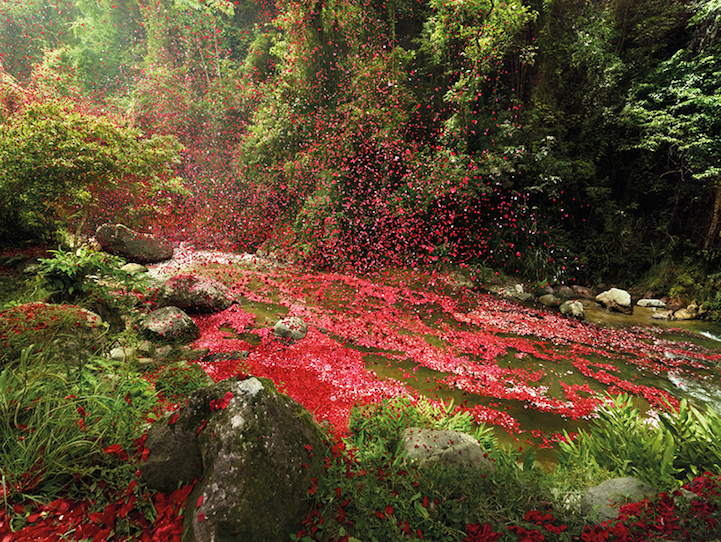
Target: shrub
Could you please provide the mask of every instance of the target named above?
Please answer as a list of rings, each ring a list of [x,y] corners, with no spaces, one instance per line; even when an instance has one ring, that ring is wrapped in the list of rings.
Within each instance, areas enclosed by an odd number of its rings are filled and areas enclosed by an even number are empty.
[[[710,409],[703,413],[693,407],[684,399],[677,410],[670,406],[666,412],[659,413],[660,424],[656,425],[641,417],[638,408],[634,407],[632,397],[622,394],[612,399],[614,403],[599,410],[599,418],[593,422],[588,432],[581,430],[575,442],[568,437],[559,443],[558,459],[562,467],[576,466],[590,471],[600,468],[621,475],[636,476],[657,487],[675,489],[684,481],[691,481],[698,475],[706,471],[721,472],[721,417]]]
[[[98,279],[102,277],[109,277],[119,282],[126,287],[134,283],[135,278],[118,268],[126,262],[118,257],[102,252],[95,252],[82,247],[75,251],[51,250],[52,258],[40,260],[41,267],[38,272],[38,283],[40,288],[48,292],[53,302],[71,301],[91,295],[97,296],[108,302],[112,301],[107,288],[98,284]]]
[[[533,454],[528,454],[521,467],[517,452],[503,449],[487,427],[474,428],[470,419],[462,413],[456,413],[452,403],[436,405],[425,399],[415,401],[397,397],[377,405],[356,409],[351,416],[351,434],[347,439],[329,442],[326,450],[312,450],[311,454],[325,452],[327,473],[316,481],[308,493],[316,505],[304,522],[304,529],[295,535],[294,540],[351,540],[353,535],[369,541],[420,539],[439,541],[458,541],[483,532],[491,536],[507,531],[507,525],[516,525],[520,529],[535,529],[535,515],[524,512],[534,508],[539,517],[545,517],[551,497],[541,484],[542,473],[533,466]],[[440,466],[420,467],[406,462],[397,450],[401,431],[409,425],[475,432],[496,467],[495,474],[476,468],[447,469]],[[552,525],[551,530],[566,530],[565,525]]]
[[[30,347],[23,350],[20,359],[0,371],[0,462],[2,466],[2,496],[5,503],[29,498],[49,501],[60,495],[82,495],[89,485],[124,489],[134,476],[135,468],[123,460],[132,452],[133,440],[142,436],[142,424],[155,403],[154,394],[149,384],[117,363],[101,358],[92,357],[79,367],[69,364],[49,363],[42,353],[36,353]]]

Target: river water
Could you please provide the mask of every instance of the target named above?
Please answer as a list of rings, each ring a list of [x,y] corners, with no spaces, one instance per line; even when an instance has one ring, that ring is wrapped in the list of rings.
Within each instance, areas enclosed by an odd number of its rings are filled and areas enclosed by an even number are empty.
[[[700,321],[666,322],[651,319],[652,309],[636,307],[632,316],[608,312],[587,299],[584,323],[542,307],[518,305],[476,290],[459,272],[404,270],[368,276],[313,272],[277,265],[252,257],[186,250],[169,262],[152,268],[156,279],[187,271],[221,281],[233,289],[240,303],[219,314],[195,317],[203,333],[195,346],[210,348],[211,354],[201,364],[216,381],[240,372],[271,378],[285,392],[341,433],[346,430],[350,412],[354,405],[372,403],[391,396],[426,397],[446,404],[452,399],[456,408],[470,413],[478,423],[491,424],[502,441],[518,446],[536,445],[551,458],[553,444],[565,431],[571,433],[588,425],[599,405],[617,393],[630,393],[645,416],[687,397],[699,407],[721,409],[721,326]],[[310,329],[305,339],[289,345],[272,338],[271,325],[288,314],[305,319]]]

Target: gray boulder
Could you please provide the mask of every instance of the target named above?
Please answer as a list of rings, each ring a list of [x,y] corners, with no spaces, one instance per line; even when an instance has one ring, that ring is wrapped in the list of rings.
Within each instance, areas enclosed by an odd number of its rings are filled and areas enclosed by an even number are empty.
[[[676,320],[692,320],[697,318],[698,314],[698,305],[692,304],[687,307],[679,309],[673,313],[673,318]]]
[[[589,488],[584,494],[581,501],[581,513],[599,523],[617,518],[620,507],[626,504],[638,502],[656,494],[653,488],[647,484],[633,477],[622,477],[608,480],[597,486]]]
[[[306,498],[314,477],[319,477],[322,470],[323,442],[317,426],[307,411],[287,396],[279,394],[271,381],[252,377],[242,381],[236,377],[198,390],[189,397],[188,403],[171,426],[166,418],[151,426],[146,443],[149,452],[148,461],[141,465],[141,476],[154,489],[165,491],[176,488],[179,482],[186,483],[198,479],[185,514],[184,541],[193,542],[242,540],[247,542],[284,540],[301,528],[301,522],[310,510],[311,504]]]
[[[136,357],[137,351],[136,347],[116,347],[110,350],[109,355],[110,359],[117,361],[128,361]]]
[[[644,298],[646,299],[641,299],[635,304],[640,307],[664,308],[666,306],[665,302],[659,299],[654,299]]]
[[[573,285],[571,288],[578,297],[590,299],[594,298],[593,292],[590,288],[578,285]]]
[[[190,313],[206,313],[219,312],[228,308],[235,301],[235,297],[229,289],[221,282],[211,279],[189,275],[177,275],[165,282],[156,293],[155,302],[158,307],[173,306],[178,307]]]
[[[557,307],[561,304],[561,300],[552,294],[544,294],[537,299],[542,304],[548,307]]]
[[[106,224],[99,227],[96,232],[95,237],[103,251],[120,256],[132,262],[141,263],[149,263],[158,262],[170,259],[173,254],[173,246],[165,240],[152,235],[139,233],[121,224]]]
[[[405,428],[401,435],[400,452],[405,452],[407,460],[416,461],[422,466],[438,464],[451,468],[466,467],[473,467],[482,469],[488,472],[494,472],[495,468],[476,439],[466,433],[455,431],[430,429],[417,427]]]
[[[275,337],[282,339],[295,341],[303,339],[307,333],[307,325],[300,317],[289,317],[279,321],[274,325],[273,332]]]
[[[596,300],[608,309],[626,314],[632,314],[633,309],[631,302],[631,296],[627,291],[616,288],[612,288],[597,295]]]
[[[576,294],[572,288],[565,285],[561,285],[554,288],[554,295],[562,300],[567,300],[576,297]]]
[[[560,312],[565,315],[569,315],[583,320],[585,316],[583,304],[577,300],[568,300],[561,304],[560,308]]]
[[[151,340],[163,342],[174,342],[187,343],[191,342],[199,337],[200,333],[198,326],[184,311],[176,307],[165,307],[149,313],[141,323],[140,328],[141,333]]]

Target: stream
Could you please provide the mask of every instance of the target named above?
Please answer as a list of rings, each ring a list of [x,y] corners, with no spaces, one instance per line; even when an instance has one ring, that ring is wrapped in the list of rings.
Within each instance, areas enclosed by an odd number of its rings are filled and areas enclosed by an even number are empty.
[[[455,407],[470,413],[476,422],[491,425],[500,441],[520,447],[537,446],[539,461],[554,461],[553,445],[563,435],[587,426],[598,406],[608,399],[606,394],[630,393],[644,416],[686,397],[697,407],[721,410],[721,325],[700,321],[661,321],[650,319],[652,309],[635,307],[631,316],[608,312],[589,300],[585,300],[586,321],[579,321],[542,307],[516,304],[475,290],[462,273],[415,270],[401,270],[366,276],[313,272],[280,265],[248,255],[236,255],[187,249],[178,251],[172,261],[152,266],[151,275],[158,279],[189,272],[219,280],[232,289],[240,302],[219,314],[194,317],[202,332],[194,346],[209,348],[211,354],[200,362],[215,381],[241,372],[271,378],[278,387],[340,433],[346,432],[351,409],[358,404],[372,404],[390,396],[427,397],[436,402],[453,400]],[[286,316],[301,316],[309,326],[308,336],[294,344],[283,343],[272,336],[272,324]]]

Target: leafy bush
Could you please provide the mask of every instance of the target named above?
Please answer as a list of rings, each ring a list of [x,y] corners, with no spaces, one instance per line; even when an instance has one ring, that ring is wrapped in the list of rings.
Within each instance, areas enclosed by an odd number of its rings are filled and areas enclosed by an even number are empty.
[[[50,500],[62,494],[81,495],[90,486],[124,489],[134,477],[135,467],[121,460],[132,453],[133,441],[142,435],[142,424],[155,403],[154,394],[149,384],[117,363],[101,358],[91,358],[79,368],[71,364],[49,363],[31,347],[23,350],[20,360],[0,371],[0,462],[2,466],[2,496],[5,503],[28,498]]]
[[[74,300],[92,295],[97,296],[108,302],[112,301],[107,288],[98,284],[98,279],[102,277],[110,277],[127,287],[134,283],[135,279],[129,274],[118,268],[126,262],[121,258],[102,252],[91,251],[83,247],[75,251],[51,250],[52,258],[40,260],[41,266],[38,272],[38,279],[39,287],[49,293],[52,301],[57,302]]]
[[[310,491],[315,506],[304,522],[304,529],[295,535],[294,540],[335,540],[354,536],[371,541],[425,539],[439,541],[459,541],[474,533],[494,531],[505,532],[509,524],[520,533],[536,527],[535,517],[543,518],[552,499],[542,484],[542,472],[533,466],[533,455],[529,454],[521,467],[517,452],[504,450],[486,427],[475,429],[467,416],[456,412],[452,403],[436,405],[424,399],[416,401],[397,398],[384,401],[378,405],[356,409],[351,416],[351,434],[346,440],[330,441],[326,450],[311,453],[325,452],[327,473],[316,481]],[[407,463],[397,450],[401,431],[409,425],[475,432],[495,466],[495,472],[474,468],[447,469],[440,466],[422,467]],[[567,526],[551,525],[553,519],[544,521],[552,530],[563,532]]]
[[[181,147],[175,138],[155,136],[146,140],[138,130],[123,126],[108,117],[95,116],[81,111],[69,102],[48,101],[41,103],[31,103],[11,115],[0,130],[0,211],[0,232],[5,228],[33,231],[43,226],[46,230],[56,225],[51,220],[58,220],[59,225],[67,225],[74,216],[77,229],[81,228],[86,218],[100,207],[101,199],[113,192],[113,197],[123,195],[124,206],[113,205],[113,213],[130,212],[138,207],[138,202],[133,196],[152,195],[155,202],[161,190],[180,191],[180,180],[173,177],[172,169],[178,158]],[[18,224],[6,223],[6,218],[22,221]]]
[[[670,406],[668,411],[659,413],[660,424],[656,426],[650,421],[641,417],[638,408],[634,407],[632,397],[622,394],[613,399],[613,405],[599,410],[599,418],[592,423],[589,432],[581,431],[575,442],[568,437],[559,443],[558,459],[563,467],[576,466],[591,471],[595,468],[606,469],[619,475],[636,476],[657,487],[677,488],[681,481],[691,481],[698,475],[706,471],[721,472],[721,417],[710,409],[703,413],[682,400],[678,410]]]

